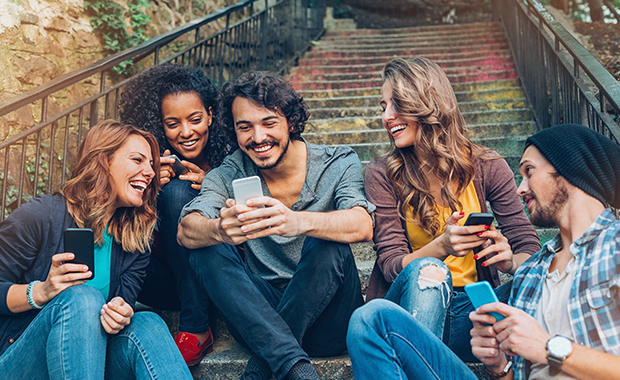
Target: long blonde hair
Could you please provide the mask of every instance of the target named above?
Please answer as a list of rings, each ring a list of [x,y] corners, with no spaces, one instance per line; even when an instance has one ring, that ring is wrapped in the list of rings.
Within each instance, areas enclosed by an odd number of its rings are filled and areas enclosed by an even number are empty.
[[[150,241],[157,219],[155,204],[160,185],[159,178],[160,174],[159,149],[155,138],[149,133],[138,129],[133,126],[120,123],[113,120],[105,120],[90,129],[81,146],[78,155],[78,161],[62,191],[67,203],[69,213],[74,219],[79,227],[93,229],[96,244],[101,244],[106,224],[105,218],[107,209],[115,203],[116,191],[109,172],[109,164],[113,155],[132,134],[143,137],[149,144],[154,163],[153,168],[155,176],[143,194],[143,204],[139,207],[123,207],[116,210],[109,224],[109,232],[124,251],[145,253],[150,250]]]
[[[425,58],[415,58],[411,60],[397,58],[390,61],[383,69],[382,74],[383,80],[392,86],[392,98],[396,114],[410,125],[417,125],[415,143],[409,147],[399,148],[395,146],[393,139],[390,150],[387,154],[387,176],[394,185],[399,201],[399,213],[402,218],[406,218],[408,208],[413,209],[413,221],[432,236],[436,236],[441,232],[438,220],[437,202],[430,191],[429,174],[433,174],[442,181],[441,199],[453,212],[462,210],[462,205],[458,199],[475,175],[474,158],[479,157],[484,159],[488,149],[471,141],[468,137],[464,118],[458,106],[455,94],[445,73],[437,64]]]

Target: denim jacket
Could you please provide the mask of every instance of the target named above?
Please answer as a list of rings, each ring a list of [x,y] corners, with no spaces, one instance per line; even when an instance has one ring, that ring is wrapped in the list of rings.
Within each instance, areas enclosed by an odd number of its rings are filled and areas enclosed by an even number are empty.
[[[51,265],[51,256],[64,252],[63,232],[66,228],[78,226],[67,211],[65,198],[61,195],[47,195],[35,198],[15,211],[5,220],[0,223],[0,354],[4,353],[12,341],[18,338],[34,318],[38,311],[31,310],[20,313],[12,313],[7,306],[7,293],[12,284],[27,284],[35,280],[45,281]],[[118,243],[113,242],[110,281],[109,299],[120,296],[133,307],[135,303],[146,273],[146,268],[150,259],[150,254],[135,254],[124,252]]]

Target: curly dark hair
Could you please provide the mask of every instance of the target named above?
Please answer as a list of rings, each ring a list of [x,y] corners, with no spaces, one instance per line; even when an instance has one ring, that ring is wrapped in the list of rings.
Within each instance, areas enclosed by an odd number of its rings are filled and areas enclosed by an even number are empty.
[[[236,140],[232,110],[232,103],[236,97],[242,97],[247,99],[255,105],[260,107],[264,107],[285,117],[289,125],[289,137],[294,140],[299,140],[310,115],[306,104],[301,96],[286,82],[281,78],[265,72],[250,71],[242,75],[234,81],[225,85],[222,90],[222,107],[223,111],[222,120],[223,127],[230,138]]]
[[[177,64],[164,64],[149,68],[132,79],[125,87],[121,95],[119,106],[120,118],[122,122],[132,124],[154,135],[158,142],[162,154],[167,148],[173,153],[179,155],[170,145],[165,135],[161,109],[162,101],[166,95],[184,93],[197,93],[201,100],[206,110],[212,109],[213,114],[212,123],[209,129],[209,136],[207,144],[203,152],[207,161],[212,168],[219,166],[228,153],[236,148],[236,139],[229,140],[221,124],[221,110],[218,92],[201,70],[190,68]]]

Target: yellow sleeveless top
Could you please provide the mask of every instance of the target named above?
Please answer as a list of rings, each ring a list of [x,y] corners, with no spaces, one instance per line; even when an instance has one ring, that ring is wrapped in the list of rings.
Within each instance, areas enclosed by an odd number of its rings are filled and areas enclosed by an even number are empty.
[[[470,251],[466,256],[460,257],[450,256],[444,260],[451,272],[454,287],[462,287],[467,284],[477,282],[477,274],[473,251]],[[413,214],[411,206],[406,212],[407,222],[406,221],[407,232],[413,251],[420,249],[433,240],[433,237],[416,224],[411,222]],[[462,204],[465,217],[461,218],[458,224],[462,226],[467,218],[468,214],[481,212],[481,210],[476,191],[472,180],[466,188],[459,200]],[[436,206],[438,213],[437,220],[439,221],[441,233],[445,232],[446,222],[453,212],[448,208]]]

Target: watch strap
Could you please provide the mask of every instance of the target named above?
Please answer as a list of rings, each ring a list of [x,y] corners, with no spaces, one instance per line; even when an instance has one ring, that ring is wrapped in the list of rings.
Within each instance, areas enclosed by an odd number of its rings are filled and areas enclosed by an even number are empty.
[[[512,357],[508,356],[506,356],[506,357],[508,361],[502,372],[498,373],[496,373],[489,371],[487,367],[485,365],[485,370],[490,378],[495,379],[499,379],[505,377],[510,371],[512,367],[513,363]]]

